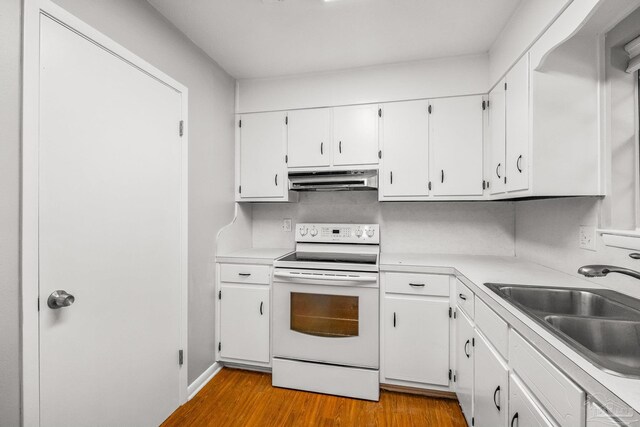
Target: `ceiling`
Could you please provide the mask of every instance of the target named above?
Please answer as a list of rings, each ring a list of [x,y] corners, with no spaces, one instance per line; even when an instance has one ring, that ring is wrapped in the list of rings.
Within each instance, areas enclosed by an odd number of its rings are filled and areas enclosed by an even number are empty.
[[[325,71],[486,52],[498,35],[521,0],[235,0],[147,0],[158,10],[236,79],[268,77]]]

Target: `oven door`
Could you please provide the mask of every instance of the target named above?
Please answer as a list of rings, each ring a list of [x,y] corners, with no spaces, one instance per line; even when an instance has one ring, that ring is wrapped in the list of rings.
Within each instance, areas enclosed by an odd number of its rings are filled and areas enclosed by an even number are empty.
[[[332,272],[328,271],[276,269],[273,282],[273,355],[277,357],[340,365],[379,368],[379,294],[377,273],[355,273],[340,271]]]

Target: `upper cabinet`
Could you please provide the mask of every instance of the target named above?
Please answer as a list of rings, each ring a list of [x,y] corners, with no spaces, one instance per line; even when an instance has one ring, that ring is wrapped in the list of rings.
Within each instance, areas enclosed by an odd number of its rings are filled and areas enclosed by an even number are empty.
[[[487,146],[488,155],[490,159],[489,163],[488,178],[490,192],[492,195],[504,193],[506,190],[506,179],[505,181],[506,169],[505,163],[506,155],[506,119],[505,94],[506,80],[502,80],[489,94],[489,106],[488,110],[489,120],[488,119],[489,127],[488,133],[489,139]]]
[[[428,196],[429,192],[429,172],[428,168],[429,146],[429,124],[428,101],[415,101],[391,103],[382,105],[380,145],[382,153],[381,167],[379,177],[380,196],[381,200],[405,197]]]
[[[358,105],[357,106],[337,107],[333,109],[333,157],[335,166],[374,165],[378,165],[378,105]]]
[[[468,96],[466,97],[443,98],[431,101],[430,138],[431,180],[433,184],[433,195],[438,196],[483,196],[483,100],[481,96]]]
[[[332,139],[331,130],[332,108],[318,108],[320,109],[297,110],[288,112],[288,124],[287,128],[288,136],[288,168],[323,167],[331,166],[332,154]]]
[[[286,161],[286,113],[280,112],[267,113],[245,114],[238,117],[238,138],[236,171],[237,169],[237,200],[242,201],[287,200],[288,188]]]
[[[505,95],[506,117],[506,154],[505,158],[506,172],[506,191],[520,191],[529,189],[529,169],[527,165],[529,158],[529,139],[530,135],[529,128],[529,99],[530,95],[529,78],[529,55],[525,54],[515,65],[506,76]]]

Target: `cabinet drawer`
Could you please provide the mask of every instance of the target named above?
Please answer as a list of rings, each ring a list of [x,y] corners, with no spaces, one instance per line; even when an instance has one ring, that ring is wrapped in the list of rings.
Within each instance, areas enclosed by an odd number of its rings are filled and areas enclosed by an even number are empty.
[[[508,358],[508,324],[482,301],[479,299],[475,301],[475,321],[476,325],[484,335],[488,338],[490,342],[500,354],[500,355],[506,359]]]
[[[220,264],[220,277],[222,282],[248,283],[257,284],[263,284],[268,285],[270,282],[270,266],[266,265],[227,264]]]
[[[475,296],[473,292],[459,280],[457,280],[456,289],[456,299],[457,305],[463,309],[467,313],[471,319],[474,319],[474,300]]]
[[[585,393],[518,334],[510,329],[509,338],[509,366],[514,370],[545,408],[562,426],[571,427],[585,426]]]
[[[433,296],[449,296],[449,286],[450,276],[446,275],[432,274],[402,273],[385,273],[384,277],[385,281],[385,293],[394,293],[418,295]]]

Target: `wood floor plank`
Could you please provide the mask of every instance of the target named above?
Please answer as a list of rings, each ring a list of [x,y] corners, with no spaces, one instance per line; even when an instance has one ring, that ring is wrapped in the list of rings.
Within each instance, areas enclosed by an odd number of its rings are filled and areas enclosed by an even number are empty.
[[[224,368],[190,401],[178,409],[163,423],[164,427],[184,426],[249,427],[281,427],[285,426],[342,427],[414,426],[461,427],[467,426],[457,402],[453,400],[428,397],[381,390],[380,402],[374,402],[272,387],[270,374]]]

